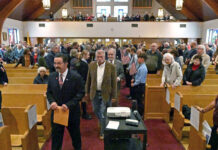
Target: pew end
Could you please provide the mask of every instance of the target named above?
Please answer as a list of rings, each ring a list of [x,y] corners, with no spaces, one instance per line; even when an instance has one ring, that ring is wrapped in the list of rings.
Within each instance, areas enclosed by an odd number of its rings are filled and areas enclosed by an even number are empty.
[[[10,136],[9,127],[5,126],[1,127],[0,128],[0,149],[3,150],[12,150],[11,147],[11,141]]]
[[[11,145],[14,146],[21,146],[23,150],[39,150],[38,140],[36,126],[36,118],[34,120],[34,116],[36,117],[36,109],[34,105],[29,105],[26,107],[4,107],[2,108],[2,112],[4,124],[8,126],[10,130]]]

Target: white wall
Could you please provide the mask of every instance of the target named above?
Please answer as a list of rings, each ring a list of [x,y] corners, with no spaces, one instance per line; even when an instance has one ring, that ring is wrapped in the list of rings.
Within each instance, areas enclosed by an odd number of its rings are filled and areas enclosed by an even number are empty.
[[[29,32],[30,37],[61,37],[88,38],[97,37],[102,38],[106,37],[133,38],[201,38],[202,34],[201,31],[202,27],[202,23],[198,22],[88,22],[93,24],[93,28],[87,28],[86,26],[87,22],[24,22],[24,36]],[[138,24],[138,28],[132,28],[131,25],[133,23]],[[180,28],[180,23],[186,24],[186,28]],[[45,23],[45,27],[39,27],[39,23]]]
[[[16,20],[7,18],[4,23],[3,25],[2,32],[6,32],[7,34],[7,41],[3,41],[3,37],[1,35],[2,40],[2,44],[9,45],[9,41],[8,30],[10,28],[15,28],[19,30],[19,37],[22,42],[23,40],[23,36],[24,38],[23,33],[23,22]]]
[[[216,20],[207,21],[203,23],[202,28],[202,42],[205,43],[206,41],[207,30],[210,29],[218,29],[218,19],[214,19]]]

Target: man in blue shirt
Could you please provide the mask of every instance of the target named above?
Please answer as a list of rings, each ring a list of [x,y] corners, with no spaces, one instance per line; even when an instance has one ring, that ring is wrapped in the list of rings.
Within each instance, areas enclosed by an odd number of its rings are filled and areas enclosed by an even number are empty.
[[[139,66],[137,70],[137,72],[134,78],[131,82],[131,87],[135,88],[134,89],[134,94],[137,101],[138,109],[139,112],[141,116],[143,116],[144,110],[143,100],[145,92],[145,86],[148,70],[147,72],[147,68],[145,64],[146,56],[146,54],[144,53],[142,53],[138,55],[138,60]]]

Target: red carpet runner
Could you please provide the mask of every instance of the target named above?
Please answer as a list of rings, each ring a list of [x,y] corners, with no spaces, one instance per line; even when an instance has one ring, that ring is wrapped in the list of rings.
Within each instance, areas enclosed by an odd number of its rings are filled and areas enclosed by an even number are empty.
[[[147,134],[148,144],[147,150],[184,150],[183,146],[178,142],[176,140],[173,136],[170,131],[170,129],[166,123],[164,121],[160,120],[146,120],[145,123],[148,130],[148,136]],[[82,150],[104,150],[104,146],[103,141],[99,140],[98,127],[98,122],[92,111],[91,107],[89,104],[88,112],[93,116],[93,120],[85,120],[81,119],[81,125],[82,145]],[[73,150],[73,147],[72,147],[70,135],[68,134],[67,130],[65,130],[65,134],[64,136],[62,150]],[[128,89],[121,89],[121,90],[120,106],[130,106],[130,101],[125,98],[125,97],[128,93]],[[48,140],[42,149],[43,150],[51,150],[51,140]]]

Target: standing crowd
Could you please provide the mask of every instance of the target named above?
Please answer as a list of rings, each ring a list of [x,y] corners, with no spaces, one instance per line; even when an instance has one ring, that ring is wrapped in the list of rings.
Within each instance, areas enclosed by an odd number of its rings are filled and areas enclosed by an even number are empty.
[[[158,43],[152,43],[147,50],[145,41],[135,45],[130,44],[120,47],[117,43],[113,42],[108,46],[98,43],[83,43],[79,45],[78,42],[62,44],[51,43],[45,46],[41,45],[37,45],[34,47],[28,47],[25,42],[9,47],[2,45],[0,49],[0,75],[1,73],[0,83],[5,85],[9,82],[7,76],[6,71],[2,62],[11,63],[16,63],[15,68],[20,64],[26,67],[31,67],[38,66],[38,74],[33,82],[36,84],[48,84],[47,95],[47,99],[51,105],[51,109],[54,110],[60,107],[64,110],[69,110],[70,119],[67,128],[72,138],[72,144],[76,150],[81,150],[80,119],[80,108],[79,103],[81,100],[82,118],[87,119],[92,119],[87,110],[87,101],[91,100],[93,110],[99,121],[100,131],[99,138],[104,139],[105,118],[105,114],[107,107],[114,106],[119,106],[120,88],[124,85],[129,88],[130,94],[126,96],[130,100],[136,100],[139,113],[143,116],[144,112],[144,104],[145,86],[147,78],[147,74],[153,74],[162,75],[161,86],[170,85],[173,89],[180,85],[195,86],[199,86],[204,80],[209,65],[213,64],[216,71],[218,74],[218,49],[216,46],[207,44],[199,45],[195,42],[191,42],[189,46],[184,43],[174,46],[167,42],[158,47]],[[63,137],[64,126],[56,124],[52,122],[52,150],[57,150],[61,149]],[[217,100],[212,104],[214,108],[218,111]],[[183,74],[182,70],[185,64],[188,65]],[[217,131],[217,123],[213,126]],[[46,74],[49,69],[49,76]],[[209,108],[202,111],[209,111]],[[217,133],[215,135],[217,140]],[[217,111],[215,115],[217,116]],[[53,111],[52,116],[53,119]]]

